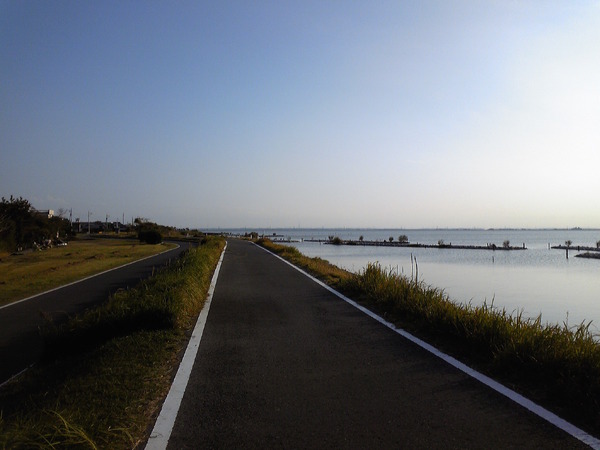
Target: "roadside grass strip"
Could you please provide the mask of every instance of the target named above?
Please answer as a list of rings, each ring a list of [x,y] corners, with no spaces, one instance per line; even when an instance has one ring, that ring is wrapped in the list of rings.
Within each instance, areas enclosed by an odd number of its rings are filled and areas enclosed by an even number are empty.
[[[475,370],[410,333],[383,318],[367,308],[359,304],[289,261],[261,245],[254,244],[292,267],[316,283],[341,299],[390,329],[459,370],[523,407],[592,448],[600,450],[600,440],[541,406],[485,375]]]
[[[204,329],[208,316],[221,265],[223,260],[227,244],[225,245],[212,278],[207,297],[203,308],[199,316],[174,380],[151,433],[145,448],[148,450],[157,450],[166,448],[188,383],[202,337]]]
[[[56,287],[35,294],[0,306],[0,310],[17,304],[28,301],[35,298],[60,289],[70,286],[115,270],[149,259],[180,248],[180,244],[174,244],[175,246],[157,253],[154,253],[112,268],[104,270],[100,272],[89,275],[71,282],[66,283]],[[29,279],[31,279],[31,275],[29,275]]]
[[[145,443],[149,429],[160,409],[160,403],[170,389],[175,371],[207,296],[215,268],[225,245],[223,238],[209,238],[201,245],[185,253],[171,264],[131,289],[118,292],[101,305],[58,325],[50,324],[42,332],[46,348],[41,362],[0,389],[0,448],[137,448]]]

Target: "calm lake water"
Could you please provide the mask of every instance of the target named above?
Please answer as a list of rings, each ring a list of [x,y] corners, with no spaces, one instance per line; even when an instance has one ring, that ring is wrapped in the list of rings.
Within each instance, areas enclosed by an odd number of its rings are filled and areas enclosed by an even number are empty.
[[[577,245],[594,247],[600,239],[600,230],[459,230],[445,229],[423,230],[389,229],[267,229],[263,230],[226,230],[235,233],[253,231],[269,236],[302,241],[289,243],[308,256],[318,256],[348,270],[359,272],[371,261],[409,276],[415,276],[415,265],[410,262],[416,258],[419,279],[432,286],[443,289],[454,301],[475,304],[494,301],[494,305],[510,312],[522,310],[526,317],[536,317],[541,313],[543,322],[576,324],[591,321],[593,332],[600,332],[600,260],[575,258]],[[411,243],[436,244],[441,240],[448,244],[480,245],[493,244],[501,246],[506,239],[513,246],[527,246],[527,251],[503,251],[352,246],[337,246],[305,241],[309,239],[327,239],[331,235],[347,240],[358,240],[361,235],[367,240],[387,240],[392,236],[396,242],[400,235],[406,235]],[[568,240],[573,241],[568,260],[564,250],[548,249],[549,245],[563,245]]]

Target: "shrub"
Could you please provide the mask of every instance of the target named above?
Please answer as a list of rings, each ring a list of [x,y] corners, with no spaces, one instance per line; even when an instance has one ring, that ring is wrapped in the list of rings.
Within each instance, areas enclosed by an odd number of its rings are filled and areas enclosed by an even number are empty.
[[[158,244],[162,242],[162,236],[160,232],[156,230],[141,230],[138,234],[138,239],[142,242],[149,244]]]

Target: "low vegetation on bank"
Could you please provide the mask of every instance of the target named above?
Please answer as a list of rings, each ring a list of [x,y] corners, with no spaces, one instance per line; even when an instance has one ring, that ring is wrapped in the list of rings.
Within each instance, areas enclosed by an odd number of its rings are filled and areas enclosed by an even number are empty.
[[[306,270],[323,281],[330,285],[339,287],[341,283],[350,280],[351,273],[331,264],[327,261],[320,258],[309,258],[304,255],[295,247],[287,245],[282,245],[274,243],[267,239],[261,238],[256,242],[260,245],[279,255],[285,259]]]
[[[401,327],[406,329],[466,363],[488,374],[596,435],[600,435],[600,344],[586,322],[576,326],[543,324],[540,316],[536,319],[524,318],[520,312],[511,313],[488,304],[477,306],[452,302],[443,291],[383,268],[377,264],[371,264],[356,275],[338,268],[319,258],[310,258],[303,255],[294,247],[275,244],[267,240],[258,240],[259,244],[285,258]]]
[[[48,323],[43,332],[46,350],[42,361],[0,390],[0,448],[133,448],[143,442],[158,412],[160,399],[167,394],[179,358],[189,338],[189,333],[204,303],[213,273],[224,245],[224,238],[206,238],[202,244],[133,289],[119,292],[102,305],[58,327]]]

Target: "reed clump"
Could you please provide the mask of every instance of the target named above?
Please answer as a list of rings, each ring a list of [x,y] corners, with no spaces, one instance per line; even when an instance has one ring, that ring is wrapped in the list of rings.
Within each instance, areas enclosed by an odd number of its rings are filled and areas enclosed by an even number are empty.
[[[42,362],[0,390],[0,448],[135,448],[144,440],[148,425],[158,412],[159,402],[168,390],[176,363],[189,337],[188,333],[204,303],[212,275],[224,245],[223,238],[209,238],[199,247],[191,250],[166,268],[132,289],[119,292],[102,305],[58,326],[50,324],[42,331],[47,346]]]

